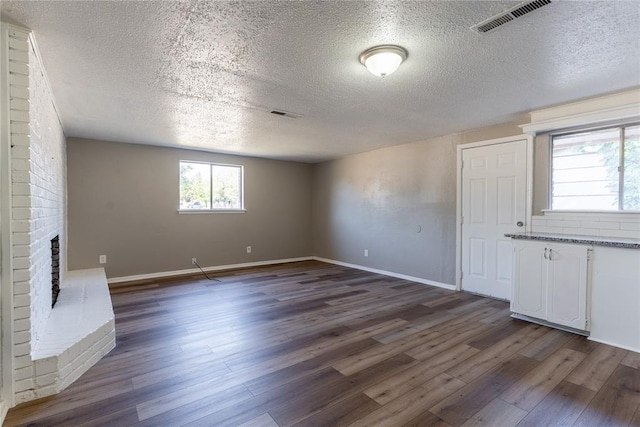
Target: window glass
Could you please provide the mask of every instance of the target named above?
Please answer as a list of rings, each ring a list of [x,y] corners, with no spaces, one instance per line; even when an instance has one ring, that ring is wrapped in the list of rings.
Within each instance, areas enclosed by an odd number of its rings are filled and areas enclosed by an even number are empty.
[[[242,173],[241,168],[237,166],[221,165],[212,165],[213,187],[213,207],[225,209],[241,209],[241,187]]]
[[[209,164],[203,163],[180,162],[180,209],[209,209],[211,205],[211,168]]]
[[[191,162],[180,161],[180,210],[243,210],[243,171],[242,166]]]
[[[619,127],[554,136],[552,142],[551,208],[557,210],[640,210],[640,159],[639,126]]]
[[[640,211],[640,126],[625,127],[624,156],[624,173],[623,196],[623,209]]]

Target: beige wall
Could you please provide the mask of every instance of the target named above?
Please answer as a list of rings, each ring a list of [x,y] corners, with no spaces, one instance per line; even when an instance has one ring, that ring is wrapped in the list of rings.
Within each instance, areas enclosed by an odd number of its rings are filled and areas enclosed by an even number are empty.
[[[313,238],[315,255],[326,258],[407,275],[447,284],[454,284],[455,260],[456,200],[456,145],[521,134],[521,129],[511,123],[363,153],[316,165],[313,186]],[[364,257],[364,249],[368,249],[370,256]]]
[[[300,163],[215,154],[195,151],[69,138],[67,142],[68,212],[68,266],[70,270],[97,267],[99,255],[106,254],[108,262],[105,266],[108,278],[193,268],[191,258],[196,256],[202,267],[312,256],[311,233],[311,187],[312,165]],[[245,165],[245,213],[178,214],[179,185],[178,160],[210,161]],[[247,254],[245,248],[252,245],[252,254]]]

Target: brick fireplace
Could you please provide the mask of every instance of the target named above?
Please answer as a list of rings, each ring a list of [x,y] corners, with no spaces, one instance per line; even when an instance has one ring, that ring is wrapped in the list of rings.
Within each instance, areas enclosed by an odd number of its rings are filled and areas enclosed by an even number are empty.
[[[11,375],[5,377],[13,392],[11,405],[57,393],[70,384],[115,346],[115,329],[112,305],[103,268],[72,273],[66,270],[66,232],[67,226],[66,203],[66,139],[33,34],[28,30],[2,22],[1,30],[2,41],[0,47],[3,58],[8,58],[8,66],[0,71],[5,73],[7,87],[0,88],[0,95],[7,98],[11,123],[9,129],[11,184],[11,237],[12,295],[8,300],[13,301],[11,330],[13,354]]]
[[[60,290],[60,252],[59,237],[57,234],[51,241],[51,250],[52,286],[51,290],[52,294],[52,301],[51,306],[54,307],[57,301]]]

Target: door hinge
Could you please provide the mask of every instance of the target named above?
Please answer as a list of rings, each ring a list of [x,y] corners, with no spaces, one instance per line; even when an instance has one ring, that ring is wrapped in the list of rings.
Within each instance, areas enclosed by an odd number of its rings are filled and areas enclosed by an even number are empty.
[[[461,281],[463,278],[463,271],[460,271],[460,274],[459,277]]]

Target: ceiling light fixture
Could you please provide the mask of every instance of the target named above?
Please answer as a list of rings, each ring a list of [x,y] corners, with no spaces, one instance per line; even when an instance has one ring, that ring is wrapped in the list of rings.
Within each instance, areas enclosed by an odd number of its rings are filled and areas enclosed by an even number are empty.
[[[408,54],[407,50],[400,46],[394,45],[379,45],[365,50],[359,57],[361,63],[373,74],[377,76],[384,77],[394,72],[400,65],[407,58]]]

